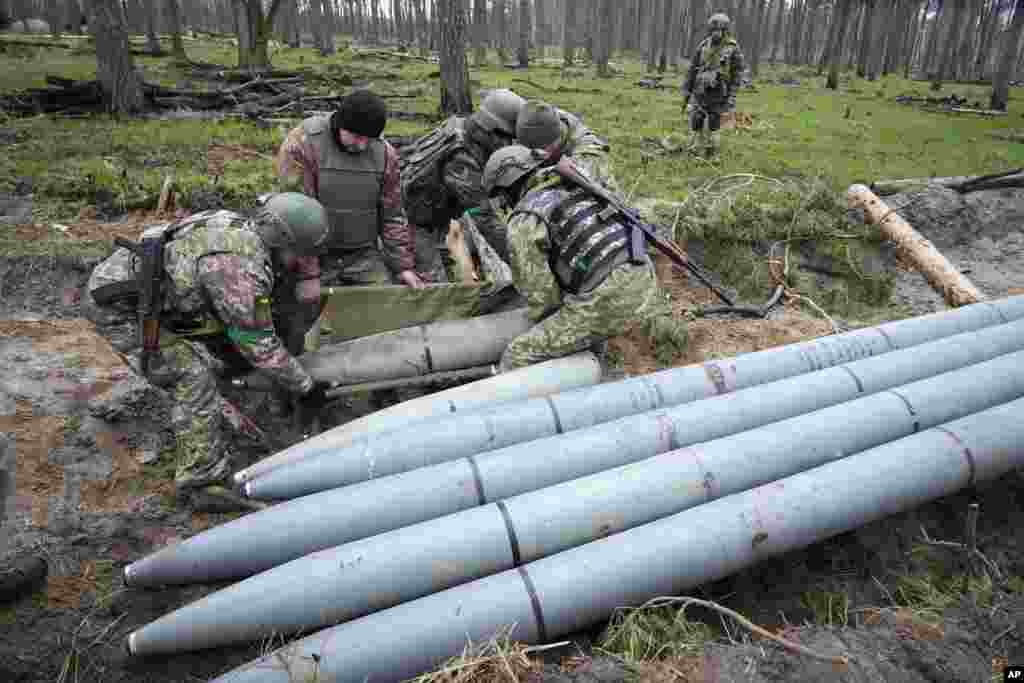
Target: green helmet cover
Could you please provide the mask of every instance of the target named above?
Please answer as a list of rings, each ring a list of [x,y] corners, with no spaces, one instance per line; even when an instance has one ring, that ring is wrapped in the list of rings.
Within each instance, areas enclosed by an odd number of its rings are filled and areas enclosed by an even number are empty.
[[[549,104],[536,100],[531,100],[525,104],[518,116],[516,127],[516,136],[519,143],[528,148],[541,149],[561,139],[561,123],[556,108]]]
[[[731,26],[731,20],[725,13],[715,13],[708,19],[708,29],[713,30],[720,29],[725,31],[729,31]]]
[[[523,177],[531,173],[545,162],[543,158],[534,154],[532,150],[524,146],[516,144],[504,147],[492,154],[486,164],[483,172],[482,183],[485,191],[488,195],[492,195],[496,189],[510,187]]]
[[[264,204],[256,219],[258,230],[264,242],[272,249],[290,248],[301,255],[315,255],[325,252],[330,231],[327,211],[320,202],[302,193],[289,192],[272,195]]]
[[[470,116],[481,128],[487,131],[500,130],[510,136],[515,135],[517,117],[525,101],[524,99],[509,89],[497,89],[492,91],[483,99],[478,110]]]

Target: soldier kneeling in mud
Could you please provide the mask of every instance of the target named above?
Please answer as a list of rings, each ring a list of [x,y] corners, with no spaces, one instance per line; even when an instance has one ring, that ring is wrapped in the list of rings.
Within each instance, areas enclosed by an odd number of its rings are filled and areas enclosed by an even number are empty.
[[[294,398],[298,417],[308,424],[326,403],[327,383],[315,381],[288,350],[275,326],[275,305],[319,307],[319,280],[298,282],[287,276],[302,258],[319,256],[328,245],[328,214],[318,201],[296,192],[273,195],[252,219],[230,211],[205,211],[179,221],[151,226],[132,249],[123,246],[93,270],[83,304],[87,315],[116,349],[126,354],[150,382],[168,392],[173,402],[171,426],[176,438],[176,489],[181,501],[200,499],[217,493],[239,465],[229,442],[229,429],[266,445],[266,435],[221,394],[217,379],[258,368]]]
[[[563,178],[555,169],[543,167],[548,162],[543,153],[515,144],[493,154],[484,170],[484,186],[490,196],[509,208],[507,220],[510,261],[515,286],[527,300],[529,316],[536,324],[509,343],[501,359],[502,372],[600,346],[607,338],[623,334],[634,325],[661,322],[673,324],[667,299],[658,287],[652,262],[644,248],[635,259],[630,249],[631,232],[622,223],[618,214],[592,193]],[[685,329],[679,329],[677,339],[685,345]]]

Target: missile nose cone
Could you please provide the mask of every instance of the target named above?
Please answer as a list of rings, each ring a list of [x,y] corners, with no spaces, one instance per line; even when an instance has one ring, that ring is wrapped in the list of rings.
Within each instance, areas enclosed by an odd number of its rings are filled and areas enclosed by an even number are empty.
[[[123,582],[125,586],[130,586],[132,582],[132,578],[134,571],[134,563],[127,565],[123,568]]]
[[[241,490],[243,496],[247,498],[251,498],[251,492],[252,486],[251,482],[247,482],[242,485]]]
[[[129,656],[134,656],[136,651],[135,650],[135,645],[134,641],[136,636],[136,632],[132,632],[125,640],[125,644],[127,652]]]
[[[240,470],[233,475],[232,479],[236,487],[243,485],[246,481],[247,477],[244,470]]]

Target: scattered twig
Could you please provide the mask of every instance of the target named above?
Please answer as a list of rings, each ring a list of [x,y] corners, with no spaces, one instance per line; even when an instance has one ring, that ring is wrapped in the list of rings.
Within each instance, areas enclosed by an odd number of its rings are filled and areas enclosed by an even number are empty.
[[[990,646],[994,646],[996,642],[1014,630],[1017,626],[1017,623],[1011,625],[992,638],[990,642]]]
[[[922,525],[921,530],[923,541],[926,545],[936,547],[941,547],[963,552],[969,552],[968,548],[962,543],[938,540],[932,539]],[[975,557],[979,559],[990,574],[992,578],[999,582],[1003,581],[1003,576],[997,565],[986,557],[981,551],[975,548],[973,553]]]

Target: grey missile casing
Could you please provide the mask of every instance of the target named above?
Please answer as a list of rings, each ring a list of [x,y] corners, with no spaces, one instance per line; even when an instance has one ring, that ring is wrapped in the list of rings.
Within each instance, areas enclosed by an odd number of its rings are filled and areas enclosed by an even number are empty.
[[[554,640],[607,618],[615,608],[638,605],[659,596],[676,595],[692,587],[724,577],[770,557],[797,549],[903,511],[981,481],[992,479],[1024,464],[1024,400],[1017,400],[801,473],[730,496],[531,563],[320,631],[214,679],[213,683],[290,683],[290,676],[316,675],[324,683],[382,683],[410,678],[462,652],[468,642],[484,642],[511,625],[510,637],[527,644]]]
[[[248,576],[309,553],[637,461],[677,448],[721,437],[989,359],[1024,348],[1023,320],[953,336],[923,345],[661,411],[654,412],[450,462],[293,499],[212,528],[125,567],[125,582],[130,586],[213,581]]]
[[[533,365],[402,402],[338,426],[264,458],[234,475],[235,483],[241,484],[271,470],[319,453],[336,451],[373,434],[391,432],[428,421],[456,414],[461,416],[489,409],[495,406],[594,385],[601,380],[602,371],[600,363],[592,352],[583,352]]]
[[[987,327],[1003,320],[1024,317],[1024,296],[972,306],[753,353],[731,359],[663,371],[644,376],[509,405],[463,417],[455,417],[417,425],[416,429],[371,435],[341,449],[323,448],[271,473],[266,472],[243,487],[245,494],[258,499],[285,499],[385,476],[590,426],[660,408],[665,408],[912,346],[954,333]]]
[[[831,407],[509,499],[396,530],[296,559],[205,597],[147,625],[132,634],[132,651],[145,655],[214,647],[330,625],[442,590],[697,506],[702,503],[785,477],[1024,396],[1024,350]]]

